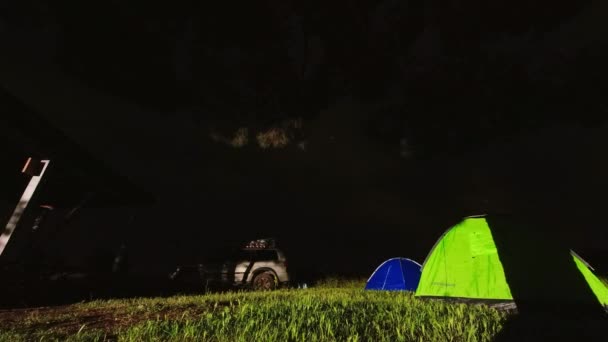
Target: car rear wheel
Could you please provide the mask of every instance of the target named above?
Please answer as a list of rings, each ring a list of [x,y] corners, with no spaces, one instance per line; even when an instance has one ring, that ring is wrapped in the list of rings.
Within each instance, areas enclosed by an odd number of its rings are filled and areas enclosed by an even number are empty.
[[[274,274],[268,271],[259,274],[254,277],[252,284],[252,288],[257,291],[263,291],[274,290],[278,287],[277,280]]]

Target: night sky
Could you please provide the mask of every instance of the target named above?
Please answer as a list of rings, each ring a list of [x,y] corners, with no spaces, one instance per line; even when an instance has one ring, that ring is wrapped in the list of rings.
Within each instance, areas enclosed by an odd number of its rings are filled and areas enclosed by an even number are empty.
[[[133,272],[166,274],[177,264],[196,262],[243,239],[274,236],[299,268],[328,274],[367,275],[382,261],[396,255],[421,261],[443,231],[466,215],[507,212],[536,221],[538,229],[571,239],[573,247],[587,252],[597,264],[606,259],[608,236],[603,218],[608,187],[608,127],[602,122],[608,108],[605,99],[605,37],[606,27],[596,13],[607,13],[605,4],[575,1],[559,6],[549,1],[498,1],[496,6],[480,5],[478,1],[432,2],[419,6],[393,1],[333,1],[331,7],[323,2],[267,1],[245,5],[197,5],[187,2],[157,8],[145,2],[104,1],[86,5],[73,1],[56,5],[30,0],[0,10],[0,85],[113,169],[153,195],[157,203],[143,208],[87,209],[62,238],[72,261],[85,254],[114,252],[123,241],[128,245]],[[246,146],[235,147],[212,138],[216,134],[228,136],[245,126],[251,132],[262,132],[293,120],[302,120],[286,147],[262,149],[251,136]]]

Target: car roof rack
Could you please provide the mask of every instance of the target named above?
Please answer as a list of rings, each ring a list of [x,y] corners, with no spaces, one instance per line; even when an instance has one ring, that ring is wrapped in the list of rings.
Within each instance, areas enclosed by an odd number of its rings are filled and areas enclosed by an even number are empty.
[[[249,241],[245,244],[243,248],[248,250],[255,249],[257,250],[262,249],[269,249],[276,248],[276,240],[273,238],[264,238],[262,239],[258,239]]]

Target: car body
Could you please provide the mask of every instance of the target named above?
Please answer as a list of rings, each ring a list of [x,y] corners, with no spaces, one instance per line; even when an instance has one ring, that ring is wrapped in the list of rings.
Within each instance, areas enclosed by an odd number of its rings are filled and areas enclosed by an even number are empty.
[[[174,280],[190,276],[190,281],[198,282],[206,288],[212,286],[222,286],[246,288],[251,288],[257,290],[272,290],[287,285],[289,281],[289,275],[287,271],[287,260],[284,253],[277,247],[274,239],[260,239],[251,241],[235,251],[223,260],[219,262],[203,263],[192,265],[180,266],[170,277]]]

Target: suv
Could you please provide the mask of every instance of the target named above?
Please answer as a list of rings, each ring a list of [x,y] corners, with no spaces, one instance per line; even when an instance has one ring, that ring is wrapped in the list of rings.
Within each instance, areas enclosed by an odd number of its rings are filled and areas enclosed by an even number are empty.
[[[173,280],[182,279],[189,276],[195,276],[195,282],[207,288],[214,285],[234,287],[249,288],[256,290],[273,290],[281,286],[288,285],[289,277],[287,270],[287,261],[283,252],[276,247],[275,239],[257,239],[249,242],[219,263],[214,263],[180,266],[169,277]]]

